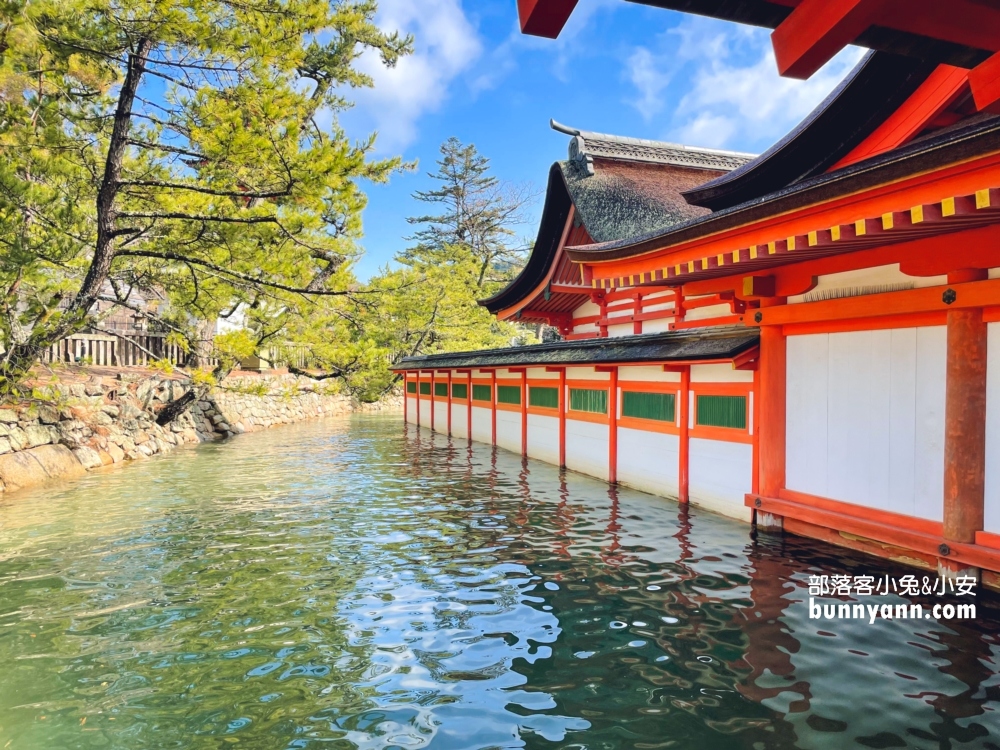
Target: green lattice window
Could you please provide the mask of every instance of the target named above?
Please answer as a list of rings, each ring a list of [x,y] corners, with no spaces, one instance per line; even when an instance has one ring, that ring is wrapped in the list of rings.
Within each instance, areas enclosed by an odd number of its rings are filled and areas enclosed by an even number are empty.
[[[599,390],[595,389],[582,389],[570,388],[570,410],[606,414],[608,410],[608,391],[603,389]]]
[[[479,401],[492,402],[492,393],[490,385],[485,385],[473,384],[473,401]]]
[[[420,382],[419,387],[420,394],[425,395],[430,395],[431,390],[430,389],[430,382]]]
[[[457,383],[453,383],[452,388],[452,394],[453,398],[460,399],[466,399],[468,396],[468,385],[463,383],[461,384]]]
[[[623,391],[622,398],[622,416],[669,422],[675,422],[676,397],[674,393],[656,393]]]
[[[557,409],[559,405],[559,389],[555,387],[530,386],[529,391],[529,405],[533,407],[540,407]]]
[[[521,388],[518,386],[497,385],[497,403],[516,405],[521,405]]]
[[[747,397],[740,396],[698,395],[696,401],[696,424],[702,426],[727,427],[741,429],[747,429]]]
[[[414,394],[417,392],[417,385],[415,381],[409,381],[406,386],[407,393]]]
[[[440,397],[448,397],[448,386],[447,382],[436,382],[434,389],[435,396]]]

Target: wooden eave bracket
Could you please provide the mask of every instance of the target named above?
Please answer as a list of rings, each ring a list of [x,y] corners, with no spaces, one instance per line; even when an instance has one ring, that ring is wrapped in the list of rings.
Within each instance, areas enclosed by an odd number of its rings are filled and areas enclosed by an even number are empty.
[[[1000,114],[1000,52],[998,52],[969,72],[969,82],[975,104],[979,111],[986,111],[996,114]]]
[[[537,36],[554,39],[558,37],[577,4],[578,0],[518,0],[518,11],[522,34]]]
[[[808,79],[844,47],[850,44],[872,24],[887,4],[887,0],[803,0],[771,34],[779,74],[786,77],[801,79]]]
[[[734,370],[749,371],[756,371],[758,367],[758,363],[760,351],[759,346],[755,346],[750,349],[740,354],[733,358],[732,363]]]

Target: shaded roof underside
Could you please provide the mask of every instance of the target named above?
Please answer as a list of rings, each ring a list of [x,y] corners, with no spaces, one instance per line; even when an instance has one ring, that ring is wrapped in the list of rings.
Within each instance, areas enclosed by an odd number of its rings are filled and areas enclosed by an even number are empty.
[[[557,343],[470,352],[444,353],[403,359],[392,368],[397,371],[468,368],[488,368],[579,364],[612,364],[699,361],[728,361],[757,345],[759,341],[758,329],[738,328],[718,328],[702,331],[683,331]]]
[[[856,45],[890,53],[968,68],[974,67],[989,57],[990,51],[916,34],[878,26],[871,26],[855,38]],[[766,0],[628,0],[635,3],[767,28],[774,29],[786,19],[796,4],[787,0],[777,0],[773,3]]]

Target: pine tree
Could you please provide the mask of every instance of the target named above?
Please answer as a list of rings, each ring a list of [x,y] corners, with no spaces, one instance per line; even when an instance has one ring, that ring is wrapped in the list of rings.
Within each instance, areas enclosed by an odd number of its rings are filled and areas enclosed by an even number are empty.
[[[416,245],[400,254],[398,259],[405,264],[417,267],[464,262],[468,258],[474,259],[477,267],[476,285],[479,290],[507,281],[519,270],[524,258],[524,244],[516,242],[514,227],[524,222],[524,207],[536,196],[529,188],[502,181],[490,174],[490,160],[479,153],[474,144],[464,145],[457,137],[451,137],[440,147],[441,157],[437,162],[438,170],[427,175],[441,184],[439,188],[427,191],[417,191],[413,197],[422,202],[442,206],[442,213],[407,218],[410,224],[422,227],[410,238]]]
[[[350,260],[356,255],[365,197],[357,185],[360,178],[381,182],[402,165],[399,159],[370,159],[374,136],[352,143],[337,123],[337,113],[349,105],[341,91],[373,83],[353,65],[364,49],[376,50],[388,66],[412,49],[411,39],[381,32],[374,22],[376,0],[90,0],[10,0],[0,10],[0,340],[0,391],[13,389],[46,346],[97,323],[92,310],[99,300],[132,310],[135,289],[164,289],[170,301],[158,323],[182,336],[194,337],[192,324],[244,309],[259,327],[302,314],[305,299],[326,300],[351,294]],[[277,335],[260,327],[257,336]]]

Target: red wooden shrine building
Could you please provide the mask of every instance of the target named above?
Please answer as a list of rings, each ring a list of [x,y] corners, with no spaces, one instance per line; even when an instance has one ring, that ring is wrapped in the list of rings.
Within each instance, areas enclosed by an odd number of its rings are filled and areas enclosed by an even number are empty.
[[[567,340],[561,344],[415,358],[399,364],[407,379],[408,420],[500,445],[615,481],[670,495],[775,527],[945,572],[982,570],[985,584],[1000,582],[1000,76],[1000,9],[976,0],[890,2],[886,0],[646,0],[647,4],[771,28],[780,72],[806,78],[847,43],[873,50],[805,121],[759,158],[570,130],[570,159],[553,166],[538,242],[523,272],[506,290],[482,303],[500,317],[555,324]],[[576,0],[518,0],[523,31],[554,38],[572,13]]]

